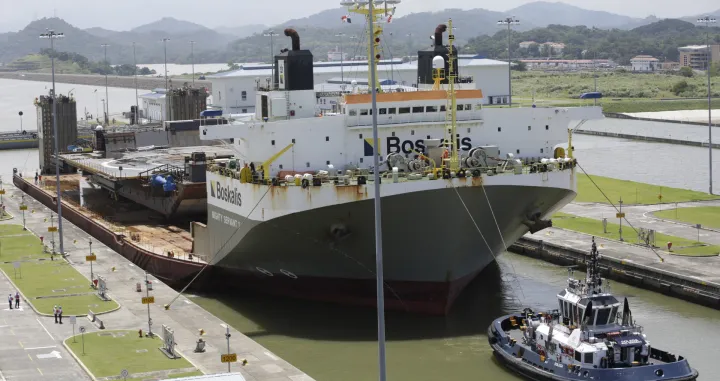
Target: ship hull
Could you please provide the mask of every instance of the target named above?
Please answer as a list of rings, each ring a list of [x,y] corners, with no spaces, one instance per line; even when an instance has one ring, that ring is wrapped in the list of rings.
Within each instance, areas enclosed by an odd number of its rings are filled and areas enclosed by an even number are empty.
[[[431,189],[382,195],[383,255],[386,307],[390,309],[433,314],[446,314],[462,289],[511,244],[529,230],[523,223],[532,212],[546,216],[568,203],[575,196],[573,172],[569,170],[555,173],[497,176],[484,179],[484,183],[460,187],[441,186]],[[308,193],[306,203],[319,206],[270,218],[269,208],[282,209],[279,205],[292,196],[275,193],[263,195],[249,215],[265,217],[265,221],[245,217],[209,199],[208,223],[212,252],[218,253],[209,281],[224,289],[248,288],[300,298],[369,306],[376,306],[375,264],[374,200],[360,191],[354,200],[341,199],[321,206],[320,195]],[[252,198],[254,184],[242,184],[243,206]],[[383,188],[395,186],[400,184],[383,184]]]

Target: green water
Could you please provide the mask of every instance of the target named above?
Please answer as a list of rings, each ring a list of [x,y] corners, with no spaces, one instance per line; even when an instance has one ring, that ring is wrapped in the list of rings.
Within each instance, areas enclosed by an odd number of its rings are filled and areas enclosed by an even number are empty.
[[[389,380],[520,380],[517,376],[508,372],[495,361],[489,348],[485,332],[491,321],[498,316],[527,307],[549,309],[556,307],[555,294],[564,286],[567,275],[565,268],[508,253],[501,256],[500,265],[486,269],[461,295],[449,316],[439,317],[387,313],[387,367]],[[239,293],[231,295],[206,295],[192,298],[197,303],[319,381],[361,381],[377,379],[376,315],[374,310],[342,307],[332,305]],[[720,340],[720,312],[655,293],[612,282],[612,292],[621,299],[627,295],[635,319],[643,326],[653,346],[670,350],[688,358],[691,365],[700,371],[702,380],[713,380],[720,371],[720,350],[717,344]]]

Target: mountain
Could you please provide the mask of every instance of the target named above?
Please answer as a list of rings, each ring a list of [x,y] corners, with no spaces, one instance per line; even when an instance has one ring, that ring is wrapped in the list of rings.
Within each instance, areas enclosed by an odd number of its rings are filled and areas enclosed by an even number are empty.
[[[621,28],[625,26],[639,22],[641,19],[616,14],[602,11],[589,10],[564,3],[558,2],[551,2],[539,1],[525,4],[507,11],[506,14],[516,16],[521,22],[526,21],[538,26],[545,26],[553,24],[560,25],[576,26],[583,25],[603,29]]]
[[[102,49],[100,45],[106,41],[99,37],[73,26],[58,18],[45,18],[31,22],[21,31],[0,34],[0,62],[10,62],[15,59],[34,53],[38,53],[43,48],[50,48],[50,40],[38,38],[40,34],[46,33],[48,29],[64,33],[65,38],[54,40],[56,50],[76,52],[94,60],[102,59]]]
[[[178,34],[185,35],[194,32],[211,30],[210,29],[201,25],[186,21],[180,20],[170,17],[165,17],[160,20],[133,28],[130,32],[139,33],[137,34],[156,32],[163,32],[169,34]]]
[[[99,27],[93,27],[85,29],[85,31],[95,36],[102,38],[106,38],[110,37],[110,38],[122,32],[120,32],[109,30]]]
[[[262,32],[268,28],[268,26],[260,24],[254,24],[250,25],[246,25],[233,27],[221,27],[215,28],[215,31],[221,34],[233,36],[237,38],[241,38],[253,35],[253,34]]]

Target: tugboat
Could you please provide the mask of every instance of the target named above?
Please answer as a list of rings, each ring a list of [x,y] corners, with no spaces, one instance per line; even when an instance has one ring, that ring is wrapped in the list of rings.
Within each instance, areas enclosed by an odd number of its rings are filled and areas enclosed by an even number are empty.
[[[603,287],[603,281],[598,272],[599,253],[593,236],[590,258],[587,263],[587,274],[584,282],[573,278],[573,268],[568,269],[569,274],[567,287],[557,295],[560,308],[547,312],[535,312],[527,307],[522,313],[504,316],[495,320],[488,329],[489,342],[498,360],[515,372],[531,380],[551,380],[556,381],[579,380],[628,381],[671,380],[676,381],[697,380],[698,372],[692,368],[684,357],[652,347],[643,331],[643,327],[633,321],[627,298],[620,314],[620,302]]]

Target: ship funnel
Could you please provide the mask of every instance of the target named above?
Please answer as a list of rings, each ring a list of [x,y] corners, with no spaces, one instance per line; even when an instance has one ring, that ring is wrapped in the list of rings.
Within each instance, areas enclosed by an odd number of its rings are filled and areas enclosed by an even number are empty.
[[[442,35],[447,29],[447,25],[443,24],[439,24],[436,28],[435,30],[434,39],[434,44],[437,46],[442,46]]]
[[[295,30],[291,28],[288,28],[284,30],[285,37],[286,36],[291,38],[292,46],[292,50],[295,51],[299,51],[300,49],[300,40],[299,35],[296,30]]]

